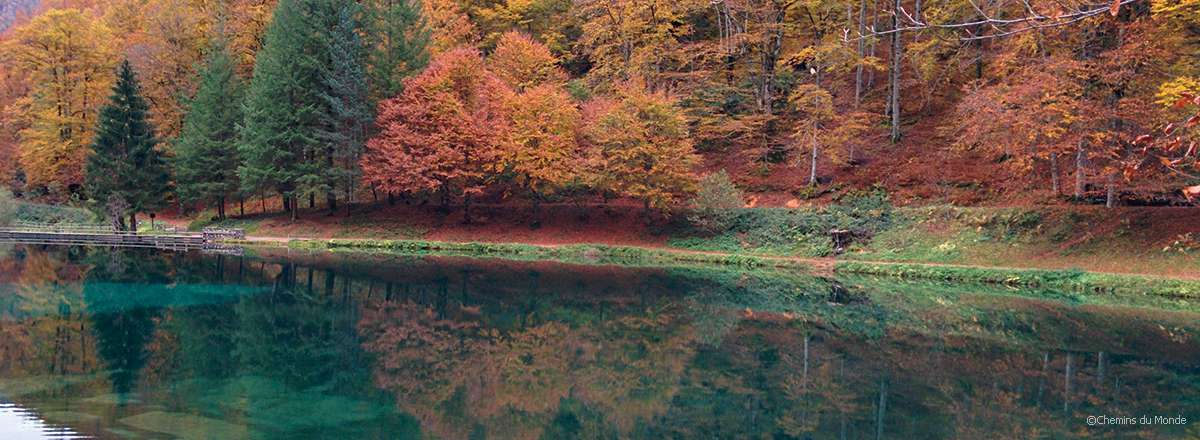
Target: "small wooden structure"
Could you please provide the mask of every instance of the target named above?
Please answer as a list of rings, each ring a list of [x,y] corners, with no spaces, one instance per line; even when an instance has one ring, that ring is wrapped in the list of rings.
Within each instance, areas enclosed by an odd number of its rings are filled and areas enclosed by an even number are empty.
[[[242,240],[246,238],[244,229],[218,228],[210,228],[212,227],[202,229],[202,235],[206,241],[212,242],[231,239]]]
[[[831,237],[833,250],[835,254],[841,254],[851,242],[854,235],[851,231],[843,229],[833,229],[829,231]]]
[[[33,244],[114,246],[180,250],[197,249],[226,249],[219,242],[224,239],[246,237],[243,230],[220,230],[213,233],[165,232],[140,233],[128,231],[118,231],[102,225],[37,224],[18,222],[12,227],[0,228],[0,242]]]

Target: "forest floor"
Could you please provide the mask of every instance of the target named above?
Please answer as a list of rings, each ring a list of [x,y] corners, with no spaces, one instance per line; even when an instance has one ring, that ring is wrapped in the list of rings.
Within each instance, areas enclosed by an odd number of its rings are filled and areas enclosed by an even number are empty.
[[[283,214],[252,214],[218,223],[224,226],[244,228],[253,239],[285,243],[292,240],[331,240],[353,241],[414,240],[451,243],[512,243],[547,247],[588,244],[713,255],[735,255],[803,261],[808,266],[829,267],[836,261],[887,263],[914,263],[949,266],[1064,270],[1075,269],[1099,273],[1136,274],[1200,280],[1200,209],[1179,207],[1123,207],[1110,209],[1088,206],[987,207],[962,208],[945,205],[897,208],[890,225],[849,247],[845,253],[831,257],[826,246],[767,247],[749,242],[744,231],[716,237],[694,237],[679,229],[679,222],[657,217],[648,223],[639,208],[631,204],[597,206],[545,205],[540,226],[532,228],[530,211],[507,204],[474,206],[474,222],[466,225],[458,208],[445,215],[433,207],[400,204],[357,207],[351,216],[304,210],[296,221]],[[184,226],[188,220],[167,218],[168,222]],[[809,242],[826,243],[825,237],[810,237]],[[192,228],[209,222],[193,222]]]

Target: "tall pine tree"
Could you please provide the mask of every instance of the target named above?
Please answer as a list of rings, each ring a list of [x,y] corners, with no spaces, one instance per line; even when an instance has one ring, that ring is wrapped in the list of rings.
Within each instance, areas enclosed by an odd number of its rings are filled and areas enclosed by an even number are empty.
[[[239,188],[237,169],[238,164],[236,127],[242,120],[241,103],[243,90],[241,83],[235,72],[236,65],[222,42],[213,45],[206,64],[201,72],[198,90],[190,103],[176,147],[176,179],[178,196],[185,202],[212,203],[216,205],[219,218],[225,219],[225,203],[228,197],[235,195]]]
[[[361,11],[357,3],[338,0],[280,0],[264,38],[264,46],[257,56],[254,75],[247,93],[239,152],[242,162],[237,171],[245,190],[272,190],[280,192],[295,219],[299,196],[307,196],[311,207],[316,194],[325,194],[330,208],[336,208],[336,190],[352,191],[359,152],[372,114],[367,99],[366,58],[360,21]]]
[[[331,214],[337,210],[336,191],[340,189],[349,203],[354,191],[356,182],[361,174],[358,164],[367,136],[367,131],[373,119],[373,112],[368,100],[368,85],[365,66],[366,50],[359,32],[361,7],[355,2],[340,2],[338,6],[336,22],[324,38],[331,57],[323,72],[321,96],[324,104],[321,114],[321,124],[317,134],[326,146],[327,205]]]
[[[87,164],[86,186],[95,206],[99,207],[116,197],[125,200],[123,215],[129,215],[129,229],[137,231],[136,212],[152,212],[165,206],[168,200],[169,182],[168,166],[163,156],[155,147],[157,142],[153,128],[147,120],[148,104],[142,97],[139,84],[127,59],[118,68],[116,83],[108,103],[101,109],[95,136]]]
[[[263,47],[256,57],[253,77],[247,92],[238,152],[241,160],[238,172],[244,191],[273,190],[283,196],[285,208],[290,210],[294,220],[298,207],[296,201],[306,188],[322,182],[321,169],[324,165],[313,160],[321,146],[316,132],[323,103],[320,92],[322,74],[321,67],[329,60],[328,49],[318,42],[314,28],[322,23],[314,16],[325,10],[320,5],[328,0],[281,0],[275,9],[272,21],[265,33]]]
[[[419,2],[415,0],[374,0],[366,4],[364,25],[369,49],[367,62],[370,81],[370,94],[372,102],[378,102],[398,95],[402,88],[403,79],[423,69],[429,61],[429,54],[427,48],[430,38],[430,33],[421,15]]]

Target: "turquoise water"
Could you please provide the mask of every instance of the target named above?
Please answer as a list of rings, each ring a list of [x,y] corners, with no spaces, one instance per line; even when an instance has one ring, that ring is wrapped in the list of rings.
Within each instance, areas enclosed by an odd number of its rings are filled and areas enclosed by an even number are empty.
[[[832,438],[1198,438],[1200,427],[1200,312],[1189,302],[1138,297],[1084,296],[983,287],[906,283],[865,278],[824,279],[789,273],[683,268],[642,269],[460,259],[320,254],[281,254],[239,257],[150,251],[15,246],[0,248],[0,438],[369,439],[416,438]],[[1088,426],[1088,416],[1137,417],[1185,417],[1184,423]]]

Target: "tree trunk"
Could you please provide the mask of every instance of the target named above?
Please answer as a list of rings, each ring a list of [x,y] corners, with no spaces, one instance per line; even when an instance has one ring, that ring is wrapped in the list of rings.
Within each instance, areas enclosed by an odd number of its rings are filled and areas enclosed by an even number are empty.
[[[221,221],[226,219],[225,210],[226,198],[225,196],[221,196],[218,203],[218,217]]]
[[[245,217],[245,197],[243,196],[239,196],[239,216]]]
[[[871,30],[878,29],[879,19],[879,7],[878,0],[873,0],[873,6],[872,23]],[[865,88],[869,89],[873,87],[875,76],[875,69],[867,69],[867,79]],[[868,53],[870,57],[874,57],[877,52],[877,45],[875,39],[872,39],[869,45]]]
[[[902,52],[901,40],[902,34],[899,30],[901,25],[899,15],[901,8],[901,4],[900,0],[895,0],[893,12],[893,30],[897,30],[892,35],[892,59],[890,76],[891,90],[890,100],[891,118],[891,134],[890,138],[892,143],[898,143],[901,137],[900,121],[901,117],[901,112],[899,96],[900,94],[900,75]]]
[[[856,67],[855,76],[855,90],[854,101],[856,107],[860,104],[863,90],[863,76],[864,66],[862,62],[865,55],[866,48],[865,36],[865,23],[866,5],[865,0],[860,0],[858,20],[858,30],[859,36],[857,48],[857,53],[859,57],[859,62]]]
[[[291,221],[296,221],[298,216],[298,207],[299,203],[297,198],[294,196],[289,197],[290,201],[291,213]]]
[[[1060,193],[1060,180],[1059,171],[1057,163],[1057,153],[1051,153],[1049,158],[1050,162],[1051,179],[1052,187],[1052,193],[1053,197],[1057,197]]]
[[[315,208],[315,193],[309,193],[308,202],[308,207],[311,209]]]
[[[1077,199],[1083,199],[1086,180],[1086,153],[1083,141],[1080,141],[1077,151],[1075,163],[1075,174],[1074,197]]]
[[[440,209],[444,212],[449,212],[449,191],[448,184],[443,183],[440,188],[440,193],[441,198],[440,205]]]
[[[464,224],[472,224],[471,209],[471,195],[469,192],[465,192],[463,197],[464,219]]]
[[[260,190],[260,201],[262,213],[266,213],[267,212],[266,199],[265,194],[263,194]]]
[[[1116,201],[1115,183],[1112,175],[1108,175],[1106,179],[1106,208],[1114,208],[1116,205],[1117,199]]]
[[[282,208],[285,213],[289,213],[292,212],[291,197],[287,195],[281,194],[281,198]]]
[[[814,187],[818,185],[817,176],[818,146],[817,136],[815,130],[819,128],[815,126],[811,138],[811,161],[809,185]]]
[[[131,212],[129,215],[129,225],[130,231],[136,233],[138,227],[136,215],[136,212]]]
[[[879,387],[879,395],[876,418],[876,432],[875,438],[878,440],[883,438],[883,426],[886,410],[886,396],[887,392],[886,381],[881,379]]]
[[[539,192],[532,189],[530,190],[531,194],[533,213],[533,220],[531,226],[537,228],[541,226],[541,196]]]
[[[329,210],[329,215],[333,215],[336,214],[337,208],[337,201],[336,194],[333,191],[327,192],[326,199],[326,203]]]
[[[389,191],[387,194],[387,197],[389,206],[395,206],[395,197],[393,192]]]
[[[1069,413],[1069,405],[1071,398],[1071,383],[1073,370],[1072,359],[1072,353],[1067,353],[1066,358],[1066,362],[1064,374],[1064,388],[1063,407],[1064,413]]]

